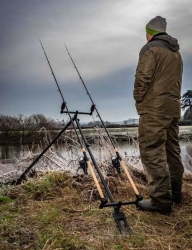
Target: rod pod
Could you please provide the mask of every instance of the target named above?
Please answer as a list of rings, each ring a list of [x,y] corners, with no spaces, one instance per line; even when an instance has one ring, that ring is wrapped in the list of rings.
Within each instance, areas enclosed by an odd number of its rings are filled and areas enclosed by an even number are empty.
[[[98,173],[104,187],[111,202],[110,204],[113,206],[114,210],[113,216],[119,229],[122,234],[126,233],[124,229],[125,228],[127,232],[131,234],[132,230],[128,223],[124,213],[119,211],[120,208],[122,204],[122,202],[115,203],[115,201],[111,193],[107,184],[106,183],[101,171],[100,170],[95,160],[91,150],[82,132],[80,124],[78,118],[77,120],[78,111],[75,112],[75,118],[73,121],[72,119],[66,103],[63,96],[56,78],[50,63],[43,46],[42,42],[39,40],[40,42],[46,58],[55,81],[59,91],[63,100],[63,103],[61,109],[62,113],[65,107],[70,118],[70,120],[73,126],[78,139],[79,143],[81,146],[84,157],[91,172],[94,181],[100,195],[101,202],[100,207],[101,208],[105,207],[106,204],[107,206],[107,200],[104,196],[91,165],[87,157],[85,150],[77,132],[74,122],[75,119],[75,121],[80,133],[88,151],[97,172]],[[95,107],[94,103],[91,108],[91,112],[93,112]],[[123,223],[123,226],[120,224]]]

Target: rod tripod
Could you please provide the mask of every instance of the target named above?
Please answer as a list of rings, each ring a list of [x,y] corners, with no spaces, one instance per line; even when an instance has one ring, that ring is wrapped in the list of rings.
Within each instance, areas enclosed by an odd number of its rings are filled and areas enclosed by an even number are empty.
[[[122,205],[128,205],[135,204],[137,207],[137,203],[143,198],[140,196],[136,196],[136,200],[135,201],[125,202],[121,202],[123,201],[116,202],[111,192],[97,163],[95,159],[89,144],[88,143],[83,133],[78,116],[80,114],[86,114],[90,115],[92,113],[81,112],[75,111],[77,112],[70,112],[75,114],[74,115],[71,119],[64,127],[60,132],[50,143],[40,154],[30,165],[21,175],[17,180],[12,183],[13,184],[20,184],[26,177],[29,172],[32,168],[40,159],[45,153],[56,141],[67,129],[68,127],[74,123],[75,123],[81,136],[81,138],[88,152],[96,171],[97,172],[105,190],[107,195],[107,197],[105,197],[98,181],[94,170],[87,156],[85,148],[84,149],[83,145],[81,141],[81,149],[83,154],[86,167],[82,169],[86,175],[87,173],[87,168],[88,168],[91,174],[97,188],[100,198],[101,204],[100,202],[99,208],[102,209],[105,207],[113,207],[114,210],[113,215],[114,219],[119,230],[121,234],[132,234],[132,230],[129,224],[125,215],[120,209]],[[67,113],[71,111],[65,112],[67,111],[63,111],[63,113]],[[109,200],[111,202],[108,202],[108,198]],[[80,138],[77,139],[80,140]]]

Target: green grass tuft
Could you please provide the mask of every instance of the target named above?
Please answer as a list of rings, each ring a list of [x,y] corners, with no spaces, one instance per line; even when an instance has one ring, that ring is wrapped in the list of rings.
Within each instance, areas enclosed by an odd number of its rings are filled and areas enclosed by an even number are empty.
[[[12,199],[10,197],[6,196],[0,196],[0,203],[3,202],[12,202]]]

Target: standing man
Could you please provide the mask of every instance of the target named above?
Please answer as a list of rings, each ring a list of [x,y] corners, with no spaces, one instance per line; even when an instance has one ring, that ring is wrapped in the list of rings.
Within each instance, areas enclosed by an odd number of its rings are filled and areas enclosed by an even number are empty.
[[[160,16],[155,16],[146,26],[146,38],[148,42],[143,47],[140,52],[138,65],[136,71],[134,87],[134,98],[136,102],[136,107],[137,111],[140,116],[139,123],[139,144],[142,163],[145,171],[149,187],[149,195],[150,199],[141,201],[137,204],[139,209],[149,211],[156,211],[162,213],[170,213],[172,210],[172,202],[181,203],[181,193],[183,173],[184,171],[180,155],[179,134],[179,122],[181,109],[180,106],[180,99],[183,65],[177,40],[166,33],[166,19]]]

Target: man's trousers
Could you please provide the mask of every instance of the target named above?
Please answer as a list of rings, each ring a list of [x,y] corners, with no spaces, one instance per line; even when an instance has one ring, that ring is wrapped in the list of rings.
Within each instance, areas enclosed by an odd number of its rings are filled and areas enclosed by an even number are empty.
[[[148,114],[144,114],[140,116],[139,125],[139,144],[141,159],[146,175],[149,187],[149,197],[159,202],[166,203],[171,203],[172,201],[171,181],[175,181],[182,182],[182,179],[184,170],[180,155],[179,134],[179,118],[163,117],[159,117],[152,115]]]

